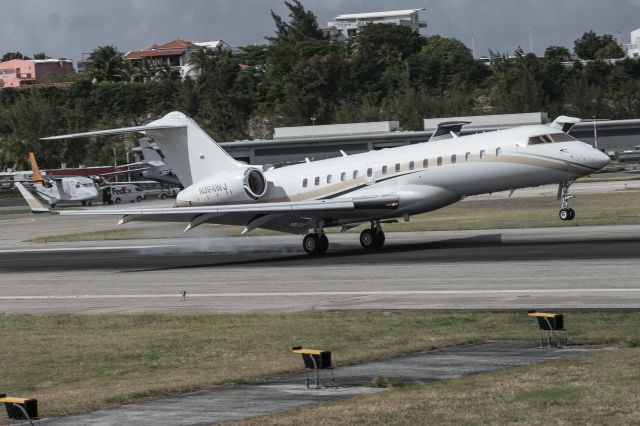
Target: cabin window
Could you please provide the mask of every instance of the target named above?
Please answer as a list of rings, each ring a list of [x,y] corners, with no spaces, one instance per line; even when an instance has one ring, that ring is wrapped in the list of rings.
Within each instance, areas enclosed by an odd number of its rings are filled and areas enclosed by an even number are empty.
[[[320,183],[320,177],[315,177],[315,184],[317,187]]]
[[[485,150],[481,150],[480,153],[480,159],[484,159],[485,155]]]
[[[303,179],[302,184],[303,188],[307,188],[308,184],[308,179],[304,178],[306,179]]]
[[[329,184],[332,182],[332,175],[327,175],[326,181],[328,185]]]
[[[358,171],[356,170],[354,170],[353,173],[353,179],[357,179],[358,175]]]
[[[496,156],[497,156],[501,155],[502,151],[501,147],[497,147],[499,148],[496,148]]]
[[[451,157],[451,164],[455,164],[457,160],[457,155],[455,154],[454,153]]]
[[[442,164],[442,157],[437,157],[437,166],[441,166]]]
[[[465,155],[465,161],[469,161],[470,159],[470,152],[467,152]]]
[[[428,166],[428,159],[424,159],[422,165],[423,168],[427,168]]]
[[[342,172],[341,175],[341,181],[345,181],[346,179],[346,172]]]
[[[415,165],[414,161],[411,161],[409,164],[409,170],[413,170],[415,169]]]
[[[372,170],[372,168],[368,168],[367,171],[367,177],[371,177],[373,173]]]
[[[395,172],[400,172],[400,163],[396,163],[395,166]]]
[[[385,175],[387,174],[388,169],[386,165],[382,167],[382,174]]]

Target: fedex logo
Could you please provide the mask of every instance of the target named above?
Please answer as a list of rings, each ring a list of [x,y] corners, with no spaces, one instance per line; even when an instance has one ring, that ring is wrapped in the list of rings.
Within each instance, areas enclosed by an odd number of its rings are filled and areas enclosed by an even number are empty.
[[[118,188],[114,188],[112,189],[112,193],[118,195],[122,195],[132,193],[132,192],[131,188],[127,187],[122,187]]]

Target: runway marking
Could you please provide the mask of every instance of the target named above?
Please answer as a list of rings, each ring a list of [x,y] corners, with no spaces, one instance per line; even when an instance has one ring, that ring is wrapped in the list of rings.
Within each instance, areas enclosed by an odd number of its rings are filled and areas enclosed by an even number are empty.
[[[338,291],[316,292],[288,292],[224,293],[188,293],[186,298],[210,298],[257,297],[298,297],[321,296],[378,296],[431,295],[467,295],[490,294],[517,294],[582,293],[640,293],[640,288],[590,289],[539,289],[517,290],[498,289],[490,290],[420,290],[414,291],[410,290],[404,291]],[[140,294],[86,295],[16,296],[0,296],[0,300],[58,300],[81,299],[133,299],[176,298],[180,297],[181,293],[172,293],[168,294]]]
[[[148,245],[126,246],[114,246],[82,247],[72,247],[50,248],[35,248],[13,249],[0,249],[0,253],[17,253],[40,252],[63,252],[67,251],[90,250],[101,251],[112,250],[135,249],[178,247],[173,244],[167,244],[165,245]]]

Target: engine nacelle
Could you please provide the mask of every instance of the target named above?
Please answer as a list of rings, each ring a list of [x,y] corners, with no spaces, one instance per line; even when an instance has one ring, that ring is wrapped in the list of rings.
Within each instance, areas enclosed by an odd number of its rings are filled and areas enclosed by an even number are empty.
[[[267,181],[262,171],[258,168],[249,166],[245,168],[239,168],[235,170],[221,172],[203,180],[195,183],[178,194],[177,201],[177,206],[188,206],[205,205],[223,203],[240,203],[259,199],[264,196],[267,190]]]

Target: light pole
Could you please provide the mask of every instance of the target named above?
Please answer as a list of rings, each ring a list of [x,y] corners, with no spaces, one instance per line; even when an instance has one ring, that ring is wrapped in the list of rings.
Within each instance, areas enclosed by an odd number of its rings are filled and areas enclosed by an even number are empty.
[[[312,137],[315,137],[315,125],[316,117],[314,116],[315,117],[310,117],[310,119],[312,122]]]
[[[114,144],[113,148],[114,164],[114,172],[116,171],[117,167],[117,163],[116,148]],[[117,174],[115,174],[115,180],[117,183],[118,179]]]
[[[472,52],[472,56],[475,60],[476,56],[475,45],[474,33],[470,33],[471,43]]]
[[[528,27],[529,31],[529,38],[530,50],[529,48],[530,53],[533,53],[533,27],[530,26]]]
[[[594,141],[594,146],[597,150],[598,146],[597,139],[596,120],[595,116],[593,116],[593,117],[593,123]]]

